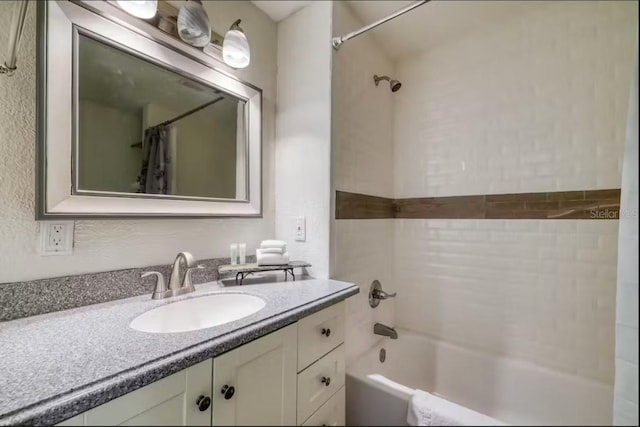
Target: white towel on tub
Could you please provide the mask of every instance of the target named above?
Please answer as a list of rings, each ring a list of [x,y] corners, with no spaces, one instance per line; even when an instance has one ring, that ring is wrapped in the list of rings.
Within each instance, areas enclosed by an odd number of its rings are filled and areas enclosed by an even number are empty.
[[[498,426],[506,424],[482,414],[421,390],[415,390],[410,400],[407,417],[407,423],[411,426]]]

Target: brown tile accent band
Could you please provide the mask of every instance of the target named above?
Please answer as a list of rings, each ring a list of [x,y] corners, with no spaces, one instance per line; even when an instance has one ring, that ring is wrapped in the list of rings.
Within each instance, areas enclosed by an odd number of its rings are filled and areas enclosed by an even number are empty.
[[[618,219],[620,206],[620,188],[609,190],[596,190],[561,192],[527,193],[444,197],[391,199],[359,194],[336,191],[336,219],[410,218],[475,219]]]
[[[382,219],[395,217],[394,200],[392,199],[362,194],[336,191],[336,219]]]

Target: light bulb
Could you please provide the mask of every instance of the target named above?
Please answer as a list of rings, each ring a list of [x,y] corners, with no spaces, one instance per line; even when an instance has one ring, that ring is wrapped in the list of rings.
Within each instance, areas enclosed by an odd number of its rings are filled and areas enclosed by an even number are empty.
[[[223,43],[223,60],[228,65],[235,68],[246,68],[250,62],[250,48],[248,40],[243,30],[239,27],[240,20],[237,20],[226,34]]]
[[[120,7],[128,13],[136,17],[144,19],[148,19],[152,18],[156,15],[157,11],[157,0],[118,0],[117,2]]]
[[[179,11],[177,23],[179,36],[184,42],[197,47],[203,47],[210,43],[211,37],[211,24],[207,13],[199,0],[189,0]]]

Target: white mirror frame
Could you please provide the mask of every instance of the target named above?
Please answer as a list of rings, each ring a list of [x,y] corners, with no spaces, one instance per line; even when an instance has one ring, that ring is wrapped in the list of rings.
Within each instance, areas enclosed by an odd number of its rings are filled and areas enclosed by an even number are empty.
[[[184,45],[147,23],[145,28],[137,27],[134,20],[128,18],[116,7],[106,2],[70,2],[66,0],[38,2],[38,130],[36,219],[45,219],[191,217],[262,217],[261,154],[261,131],[262,90],[216,68],[216,60],[189,46]],[[247,168],[247,200],[164,197],[142,197],[126,193],[110,196],[102,196],[73,194],[73,173],[72,158],[74,138],[74,79],[77,75],[74,46],[79,31],[95,35],[111,44],[123,46],[129,51],[150,59],[157,64],[229,93],[246,102]],[[93,4],[91,12],[82,3]]]

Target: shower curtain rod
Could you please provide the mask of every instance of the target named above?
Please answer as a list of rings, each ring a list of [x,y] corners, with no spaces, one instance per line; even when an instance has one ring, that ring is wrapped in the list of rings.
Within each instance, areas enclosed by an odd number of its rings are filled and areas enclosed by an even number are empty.
[[[222,96],[199,106],[180,115],[173,118],[174,119],[167,120],[159,124],[159,126],[165,126],[173,123],[197,112],[203,109],[224,99]]]
[[[420,0],[422,1],[417,1],[397,11],[390,15],[375,22],[350,33],[344,36],[336,37],[332,38],[332,45],[335,50],[338,50],[343,43],[364,33],[374,28],[406,13],[430,1],[431,0]]]
[[[159,124],[151,127],[165,126],[173,123],[186,117],[199,111],[224,99],[224,97],[222,96],[215,99],[186,112],[169,120],[164,121]],[[142,147],[142,141],[135,143],[130,145],[130,147]]]
[[[28,7],[28,1],[23,0],[18,3],[12,22],[9,39],[8,58],[3,64],[0,64],[0,74],[6,74],[9,76],[13,75],[13,74],[16,69],[16,58],[18,46],[23,32],[27,9]]]

